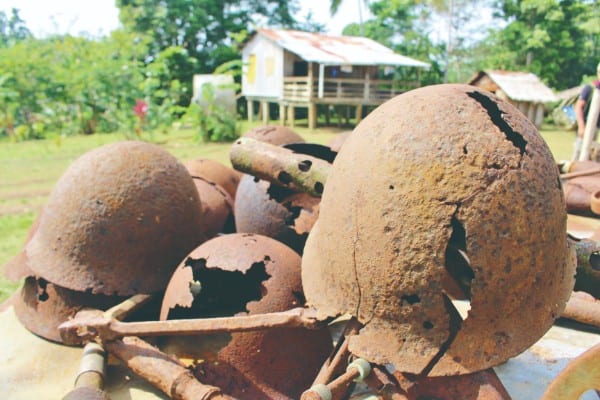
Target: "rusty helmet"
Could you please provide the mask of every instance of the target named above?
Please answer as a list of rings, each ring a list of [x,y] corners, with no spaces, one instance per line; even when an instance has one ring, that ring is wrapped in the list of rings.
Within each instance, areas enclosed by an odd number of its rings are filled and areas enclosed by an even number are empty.
[[[293,130],[287,127],[280,125],[267,125],[255,127],[241,136],[254,139],[276,145],[282,145],[294,143],[301,143],[305,141],[302,137]]]
[[[238,232],[259,234],[273,238],[285,244],[301,254],[308,234],[318,216],[318,210],[320,199],[304,193],[295,193],[290,190],[277,187],[264,180],[259,180],[249,175],[244,175],[241,179],[238,192],[234,206],[234,215],[236,228]]]
[[[186,162],[184,165],[192,177],[203,179],[208,182],[214,183],[222,187],[229,195],[234,200],[236,192],[242,173],[213,160],[207,159],[196,159]]]
[[[164,290],[170,276],[183,257],[203,240],[200,219],[200,200],[192,179],[185,167],[166,151],[155,145],[139,142],[121,142],[103,146],[88,152],[76,160],[61,177],[49,197],[36,232],[25,248],[30,267],[37,276],[67,289],[112,295],[129,295],[137,293],[149,293]]]
[[[53,284],[42,279],[30,276],[26,278],[18,293],[13,300],[14,311],[19,321],[30,331],[39,336],[54,342],[63,343],[58,329],[59,325],[74,317],[81,309],[90,308],[105,310],[123,301],[126,297],[101,295],[69,290]]]
[[[160,318],[173,317],[173,311],[187,311],[186,316],[224,315],[218,311],[229,313],[239,312],[254,314],[282,311],[303,306],[304,300],[302,292],[300,270],[301,258],[288,247],[273,239],[260,235],[236,233],[217,237],[202,244],[178,267],[166,291]],[[231,338],[214,356],[208,355],[202,349],[199,358],[203,360],[196,368],[196,373],[202,382],[220,387],[223,392],[236,398],[267,398],[296,399],[307,388],[332,349],[332,338],[326,329],[313,330],[285,328],[231,334]],[[196,358],[187,346],[185,350],[187,357]],[[175,313],[175,318],[181,318],[181,314]]]
[[[201,214],[201,218],[198,222],[202,227],[203,236],[207,239],[211,238],[220,233],[233,232],[234,230],[233,212],[234,202],[228,192],[219,185],[201,178],[195,177],[193,179],[200,198]]]
[[[314,306],[322,317],[349,313],[365,325],[358,334],[350,337],[349,348],[356,355],[378,364],[392,363],[402,372],[433,376],[463,374],[491,367],[525,350],[543,335],[561,312],[573,287],[575,259],[566,239],[566,212],[558,172],[549,149],[531,122],[513,106],[489,93],[468,85],[449,84],[425,87],[402,94],[380,106],[358,125],[345,143],[333,164],[322,198],[319,218],[308,237],[302,262],[302,280],[308,304]],[[450,279],[470,300],[470,309],[465,320],[458,315],[445,284]]]

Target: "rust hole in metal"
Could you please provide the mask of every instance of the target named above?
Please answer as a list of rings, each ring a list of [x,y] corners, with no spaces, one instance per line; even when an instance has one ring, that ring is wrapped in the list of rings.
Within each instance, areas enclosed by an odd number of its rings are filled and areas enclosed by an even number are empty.
[[[315,193],[322,194],[324,186],[321,182],[316,182],[314,186]]]
[[[284,204],[290,213],[285,220],[286,225],[293,226],[295,222],[295,220],[299,217],[301,212],[303,208],[299,206],[293,206],[290,204],[288,205]]]
[[[527,141],[524,138],[520,133],[514,131],[511,127],[502,117],[503,111],[500,110],[497,103],[482,93],[474,91],[466,94],[481,104],[485,108],[493,123],[505,134],[507,139],[517,148],[519,149],[521,156],[526,152]]]
[[[435,326],[429,321],[424,321],[423,323],[423,327],[428,330],[432,329]]]
[[[281,171],[278,175],[278,179],[282,184],[287,185],[292,182],[292,178],[290,174],[284,171]]]
[[[312,165],[312,162],[309,160],[302,160],[298,165],[299,170],[303,172],[305,172],[309,171]]]
[[[40,302],[44,302],[48,300],[49,296],[46,289],[47,289],[47,281],[41,278],[37,279],[38,291],[37,297]]]
[[[393,185],[389,185],[388,189],[390,190],[394,190],[395,188],[395,186]]]
[[[193,279],[190,283],[190,290],[194,296],[191,312],[178,306],[171,310],[169,318],[183,318],[187,316],[200,317],[213,317],[227,315],[233,315],[240,312],[247,312],[246,305],[252,301],[259,300],[265,295],[263,282],[271,277],[266,271],[265,263],[269,257],[265,257],[265,262],[255,262],[245,273],[240,271],[229,271],[216,267],[207,268],[206,259],[187,259],[186,266],[192,267]]]
[[[591,253],[589,258],[589,262],[593,270],[598,271],[600,271],[600,252],[596,252],[598,251]]]
[[[445,263],[445,268],[450,276],[466,297],[470,299],[471,293],[471,283],[474,278],[474,273],[469,263],[466,248],[466,232],[461,222],[454,215],[451,220],[451,226],[452,232],[446,248]]]
[[[406,301],[409,305],[413,305],[420,302],[421,301],[418,295],[416,294],[412,294],[414,295],[405,295],[401,297],[401,298],[403,302]]]

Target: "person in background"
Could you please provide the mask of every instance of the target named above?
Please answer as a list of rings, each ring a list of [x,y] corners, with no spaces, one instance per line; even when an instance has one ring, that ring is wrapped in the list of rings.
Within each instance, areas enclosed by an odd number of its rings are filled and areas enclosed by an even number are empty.
[[[575,142],[574,148],[573,161],[577,161],[579,158],[582,146],[583,139],[593,91],[593,86],[600,89],[600,62],[597,66],[597,80],[595,80],[590,84],[585,85],[580,94],[574,108],[577,122],[577,136]],[[598,123],[597,127],[600,127],[600,118],[598,118]],[[597,129],[594,138],[595,141],[597,134]]]

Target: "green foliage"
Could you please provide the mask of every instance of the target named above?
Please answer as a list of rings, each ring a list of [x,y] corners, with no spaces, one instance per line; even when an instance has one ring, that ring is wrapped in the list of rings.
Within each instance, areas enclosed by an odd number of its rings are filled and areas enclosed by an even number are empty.
[[[0,11],[0,47],[8,47],[13,45],[18,42],[31,38],[32,36],[30,32],[27,28],[24,21],[19,17],[19,10],[12,8],[10,18],[4,11]]]
[[[492,33],[488,44],[501,50],[498,54],[488,53],[487,63],[490,67],[514,70],[525,70],[533,72],[552,87],[562,89],[578,85],[583,74],[591,72],[598,57],[598,34],[600,30],[600,20],[597,1],[555,0],[504,0],[496,2],[497,15],[509,23],[502,29]]]
[[[202,105],[195,102],[191,104],[183,118],[183,121],[191,124],[197,128],[197,140],[205,142],[226,142],[235,140],[239,137],[240,131],[237,122],[236,116],[216,101],[214,84],[208,83],[204,83],[201,88]]]
[[[245,0],[241,1],[187,0],[117,0],[116,4],[120,11],[120,19],[126,30],[151,38],[148,55],[150,59],[156,59],[165,49],[174,48],[185,49],[187,60],[199,60],[193,69],[186,67],[176,71],[172,76],[189,89],[194,73],[212,73],[216,67],[228,61],[240,58],[239,50],[233,46],[235,42],[230,35],[231,32],[242,32],[258,20],[264,25],[293,27],[295,23],[293,15],[298,9],[297,0]],[[181,105],[189,103],[192,94],[188,91],[182,99]]]

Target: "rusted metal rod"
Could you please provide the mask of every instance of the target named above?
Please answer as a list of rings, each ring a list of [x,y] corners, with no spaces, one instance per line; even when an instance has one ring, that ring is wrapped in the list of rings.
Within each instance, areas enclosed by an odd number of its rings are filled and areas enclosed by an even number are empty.
[[[347,323],[342,336],[340,337],[340,341],[328,359],[326,360],[314,381],[312,386],[320,384],[326,384],[331,381],[332,377],[341,373],[346,365],[351,354],[348,348],[349,344],[348,337],[357,333],[361,326],[355,318],[351,318]]]
[[[573,292],[573,293],[567,303],[561,317],[571,319],[586,324],[597,327],[600,327],[600,301],[596,300],[593,296],[583,292]]]
[[[335,379],[327,385],[321,384],[315,385],[301,395],[301,400],[337,400],[344,397],[353,381],[361,381],[371,373],[371,365],[365,359],[358,359],[349,364],[345,373]]]
[[[106,347],[109,352],[119,359],[130,369],[135,373],[169,396],[172,400],[232,400],[229,396],[223,395],[220,389],[216,387],[200,383],[194,376],[179,360],[168,356],[146,342],[136,337],[127,337],[122,340],[117,340],[106,343]]]
[[[104,341],[112,340],[127,336],[151,336],[192,335],[227,332],[238,332],[251,331],[275,328],[300,328],[317,329],[322,327],[326,322],[317,321],[315,309],[296,308],[282,312],[242,316],[199,319],[133,322],[121,322],[111,318],[106,318],[102,313],[92,312],[79,312],[75,318],[60,325],[61,336],[66,343],[75,344],[99,338]]]
[[[239,138],[232,146],[230,153],[230,160],[232,165],[236,170],[247,173],[280,186],[286,187],[292,190],[305,192],[313,196],[320,197],[332,165],[328,162],[312,156],[296,153],[291,150],[249,138]]]
[[[560,179],[564,180],[573,178],[583,176],[598,174],[600,173],[600,168],[591,168],[591,169],[579,171],[572,172],[568,173],[560,174]]]

